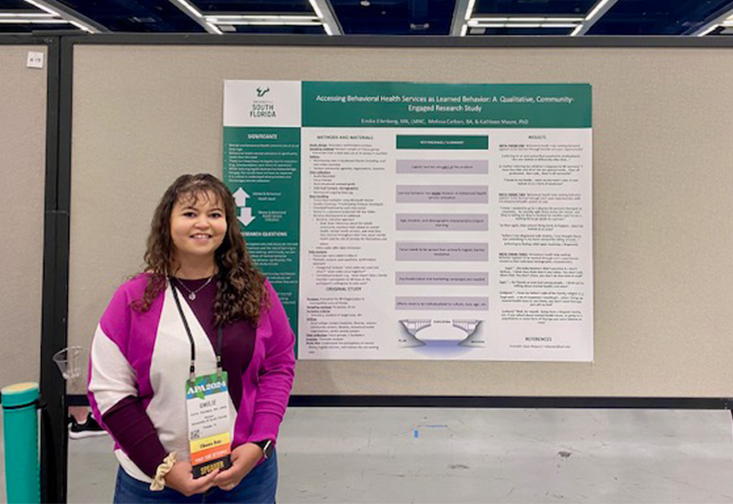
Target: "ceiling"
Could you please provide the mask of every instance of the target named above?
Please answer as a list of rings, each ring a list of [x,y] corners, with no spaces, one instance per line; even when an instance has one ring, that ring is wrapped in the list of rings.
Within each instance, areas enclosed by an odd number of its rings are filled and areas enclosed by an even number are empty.
[[[611,35],[624,36],[733,36],[733,0],[97,0],[0,0],[0,34],[77,30],[95,33],[115,32],[134,33],[213,33],[225,36],[231,33],[257,33],[298,34],[318,36],[338,35],[418,35],[482,37],[499,35],[520,36],[548,35],[559,36]]]

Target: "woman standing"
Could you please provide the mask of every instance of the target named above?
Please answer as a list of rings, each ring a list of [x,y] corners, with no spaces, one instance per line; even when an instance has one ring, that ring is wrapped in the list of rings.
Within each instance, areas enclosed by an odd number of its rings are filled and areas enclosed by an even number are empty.
[[[277,467],[274,446],[289,397],[294,373],[294,336],[276,292],[252,262],[239,229],[233,196],[223,183],[209,174],[180,176],[165,192],[154,214],[145,257],[146,271],[121,286],[115,293],[96,330],[91,350],[88,394],[95,417],[116,440],[115,453],[120,463],[114,502],[275,502]]]

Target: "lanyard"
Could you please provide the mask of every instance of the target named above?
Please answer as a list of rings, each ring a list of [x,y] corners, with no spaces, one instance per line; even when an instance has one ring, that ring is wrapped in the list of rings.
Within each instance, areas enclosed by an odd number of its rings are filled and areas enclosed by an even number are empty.
[[[195,343],[187,320],[184,314],[178,295],[178,289],[170,277],[169,281],[172,288],[173,296],[175,300],[180,316],[182,320],[190,343],[191,351],[191,359],[189,371],[190,375],[189,377],[192,384],[195,380],[195,360],[196,354]],[[217,372],[221,377],[222,371],[221,354],[223,335],[223,330],[221,324],[217,325],[218,342],[216,352],[217,368]]]

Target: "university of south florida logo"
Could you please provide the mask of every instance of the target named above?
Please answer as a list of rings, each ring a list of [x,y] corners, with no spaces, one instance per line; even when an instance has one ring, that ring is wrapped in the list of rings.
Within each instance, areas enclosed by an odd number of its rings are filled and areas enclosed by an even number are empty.
[[[256,88],[256,95],[258,99],[255,99],[252,103],[252,107],[249,114],[250,118],[273,118],[277,117],[273,101],[260,99],[270,92],[270,88],[261,86]]]

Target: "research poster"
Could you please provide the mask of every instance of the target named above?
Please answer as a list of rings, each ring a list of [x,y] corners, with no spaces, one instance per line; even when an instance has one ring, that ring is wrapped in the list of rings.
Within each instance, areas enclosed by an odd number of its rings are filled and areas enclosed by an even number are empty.
[[[224,81],[224,178],[237,200],[241,228],[253,258],[275,287],[297,336],[297,354],[299,359],[593,361],[592,174],[592,93],[590,84],[449,84],[377,82]]]

